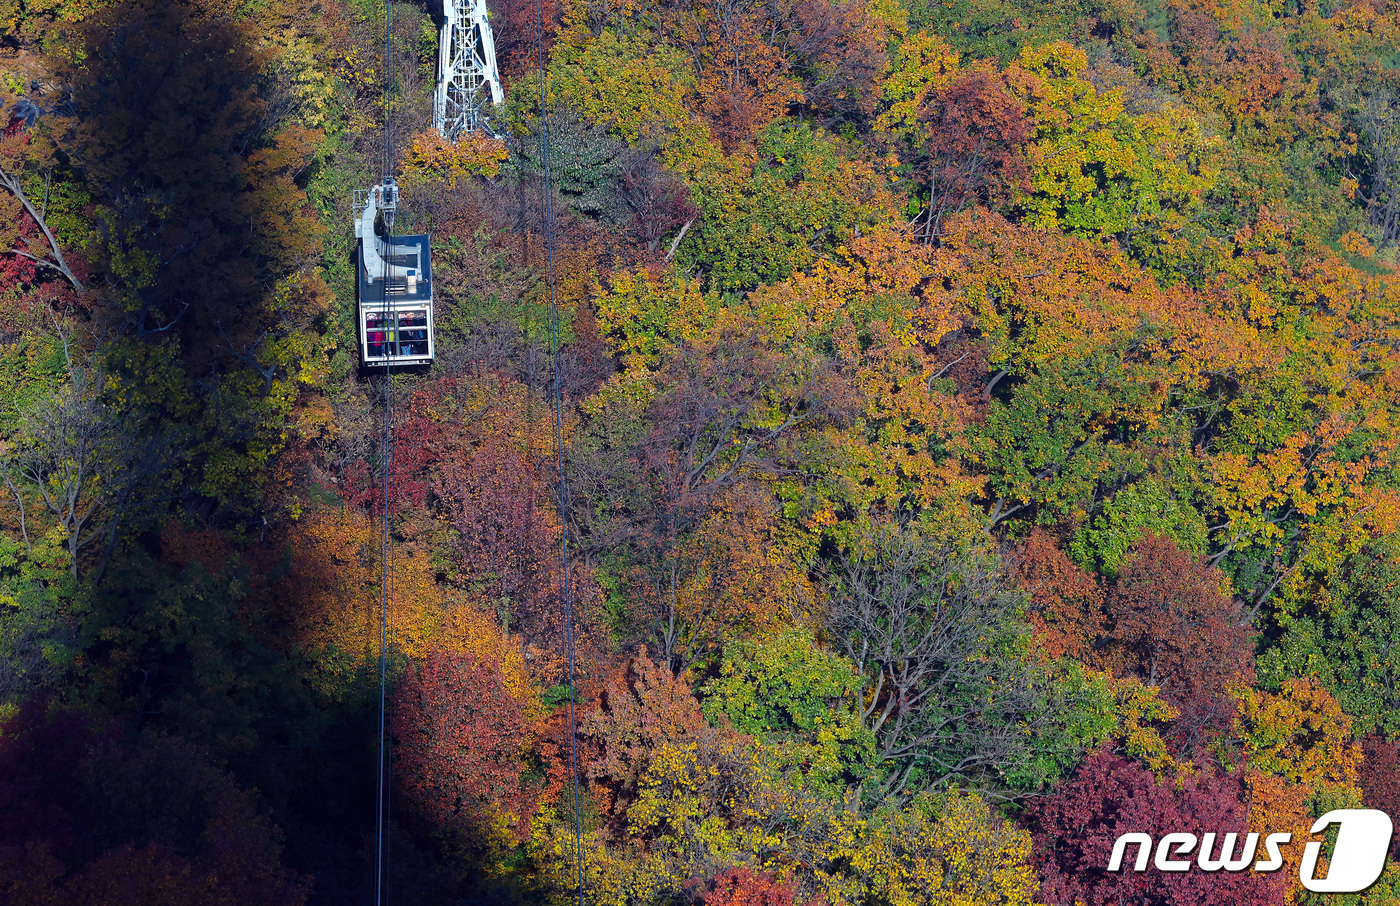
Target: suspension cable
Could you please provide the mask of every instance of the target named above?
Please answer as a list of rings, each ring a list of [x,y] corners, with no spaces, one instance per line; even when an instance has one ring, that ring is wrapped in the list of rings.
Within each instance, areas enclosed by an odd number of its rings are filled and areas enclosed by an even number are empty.
[[[576,672],[567,524],[568,520],[560,360],[559,317],[556,295],[554,225],[552,200],[544,52],[542,0],[535,0],[540,104],[540,135],[543,178],[543,209],[547,272],[547,290],[550,313],[550,344],[553,369],[554,440],[557,461],[558,497],[560,524],[560,545],[569,693],[569,725],[574,813],[575,848],[577,868],[578,904],[584,905],[584,870],[582,817],[580,803],[580,778],[576,721]]]
[[[382,906],[387,879],[388,835],[386,808],[388,791],[386,781],[388,776],[386,719],[387,703],[387,633],[390,569],[390,471],[393,451],[392,424],[392,402],[390,386],[390,360],[398,339],[398,326],[389,305],[389,287],[392,247],[383,258],[382,303],[380,322],[384,356],[384,431],[382,447],[383,480],[384,484],[379,650],[379,707],[376,821],[376,905]],[[383,174],[392,177],[393,165],[391,117],[392,109],[391,2],[386,0],[385,73],[385,159]],[[394,205],[387,205],[385,212],[386,227],[392,244]]]

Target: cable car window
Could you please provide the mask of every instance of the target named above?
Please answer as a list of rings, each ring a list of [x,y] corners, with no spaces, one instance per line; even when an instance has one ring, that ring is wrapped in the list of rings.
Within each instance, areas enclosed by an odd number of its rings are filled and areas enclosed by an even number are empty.
[[[386,334],[384,319],[380,313],[373,313],[366,316],[366,352],[369,357],[382,357],[386,354],[385,347]]]

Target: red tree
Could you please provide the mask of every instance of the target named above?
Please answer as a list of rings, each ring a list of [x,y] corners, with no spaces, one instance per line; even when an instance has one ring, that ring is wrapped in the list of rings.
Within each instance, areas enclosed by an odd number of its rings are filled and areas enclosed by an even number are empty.
[[[554,592],[559,578],[554,575],[559,531],[556,520],[544,509],[551,494],[527,457],[504,444],[481,446],[467,461],[448,464],[434,488],[458,532],[459,559],[468,582],[480,584],[492,599],[510,601],[512,613],[530,614]]]
[[[1364,759],[1359,771],[1364,803],[1367,807],[1382,810],[1393,816],[1400,815],[1400,745],[1374,733],[1363,738]],[[1400,857],[1400,834],[1392,839],[1392,854]]]
[[[729,868],[712,881],[707,892],[701,895],[700,902],[705,906],[796,906],[796,890],[792,882],[746,867]]]
[[[1086,663],[1093,663],[1099,658],[1093,647],[1104,632],[1104,592],[1092,575],[1074,565],[1055,543],[1052,535],[1037,527],[1012,553],[1012,577],[1031,597],[1030,617],[1037,641],[1037,649],[1049,657],[1069,656]]]
[[[930,140],[926,149],[927,178],[930,197],[922,232],[927,242],[941,235],[942,220],[976,203],[991,204],[1007,200],[1017,191],[1027,187],[1030,173],[1023,152],[1034,131],[1024,106],[1007,87],[1004,76],[988,68],[975,68],[961,74],[948,85],[932,93],[920,116]]]
[[[433,651],[422,664],[412,664],[397,687],[392,722],[398,768],[395,772],[413,812],[437,827],[456,831],[485,842],[485,835],[498,818],[504,818],[519,839],[525,840],[540,793],[522,780],[523,758],[533,739],[523,700],[507,688],[500,666],[469,653],[453,654]]]
[[[1148,533],[1131,548],[1117,582],[1107,597],[1106,608],[1113,627],[1107,636],[1121,672],[1136,674],[1148,684],[1159,686],[1164,698],[1186,711],[1207,711],[1229,684],[1253,680],[1253,631],[1243,623],[1240,609],[1227,592],[1222,573],[1178,548],[1171,539]]]
[[[1179,788],[1171,782],[1159,782],[1150,771],[1103,748],[1093,753],[1081,767],[1076,777],[1058,788],[1055,795],[1032,802],[1025,816],[1034,836],[1033,856],[1042,878],[1041,897],[1057,906],[1117,906],[1128,902],[1140,906],[1269,906],[1281,902],[1287,879],[1282,873],[1204,872],[1195,867],[1182,873],[1107,871],[1116,839],[1125,832],[1149,833],[1155,842],[1165,833],[1176,832],[1236,834],[1242,842],[1250,828],[1237,781],[1203,771]],[[1125,867],[1136,855],[1136,847],[1129,847]]]
[[[543,35],[539,30],[535,0],[493,0],[490,4],[498,64],[501,76],[506,85],[537,71],[540,50],[536,41],[542,39],[544,60],[548,61],[564,12],[558,0],[542,0],[540,14],[543,21]]]
[[[587,744],[584,769],[588,778],[596,783],[605,809],[620,825],[628,807],[636,797],[638,781],[656,752],[666,745],[684,745],[721,732],[709,727],[686,680],[674,676],[665,666],[652,663],[643,644],[634,658],[610,677],[594,705],[580,714],[580,727]]]

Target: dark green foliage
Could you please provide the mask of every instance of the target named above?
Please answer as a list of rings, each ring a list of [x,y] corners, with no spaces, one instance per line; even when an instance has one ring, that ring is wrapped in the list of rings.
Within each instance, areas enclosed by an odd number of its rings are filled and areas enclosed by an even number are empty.
[[[1396,684],[1400,677],[1400,539],[1393,535],[1373,541],[1350,559],[1334,581],[1326,601],[1300,614],[1278,616],[1282,635],[1266,649],[1259,659],[1260,678],[1268,686],[1274,686],[1291,676],[1317,676],[1355,722],[1357,733],[1377,732],[1391,739],[1400,738],[1400,693]]]
[[[580,216],[610,222],[618,221],[622,214],[617,194],[621,158],[627,146],[601,125],[587,123],[576,114],[566,111],[552,112],[543,125],[548,130],[550,145],[550,176],[552,184],[572,211]],[[523,134],[512,134],[509,143],[511,157],[503,169],[508,176],[516,181],[543,176],[543,164],[540,124],[537,118]]]
[[[1091,28],[1099,33],[1095,37],[1104,37],[1135,26],[1130,14],[1131,6],[1095,0],[994,0],[990,2],[975,0],[909,0],[911,23],[947,39],[956,49],[971,56],[1007,62],[1016,57],[1023,48],[1061,39],[1083,39]]]
[[[17,705],[42,691],[51,692],[60,689],[76,652],[74,633],[78,615],[74,613],[74,583],[63,552],[46,537],[33,549],[8,538],[0,538],[0,707]]]
[[[85,653],[83,675],[86,697],[139,720],[159,714],[161,725],[212,749],[222,757],[240,755],[268,745],[303,746],[312,727],[306,723],[311,700],[287,658],[268,645],[265,605],[250,596],[251,573],[235,564],[211,575],[197,560],[179,571],[159,564],[139,548],[110,568],[108,580],[85,596],[85,613],[77,643]]]
[[[1023,383],[1013,384],[990,403],[985,423],[974,431],[971,452],[991,478],[990,488],[993,493],[992,519],[997,520],[1026,507],[1035,507],[1036,518],[1046,524],[1065,517],[1076,506],[1085,507],[1103,474],[1117,464],[1122,446],[1119,433],[1112,430],[1116,408],[1132,402],[1124,396],[1142,395],[1146,389],[1127,380],[1121,365],[1106,352],[1085,363],[1063,363],[1030,374]]]

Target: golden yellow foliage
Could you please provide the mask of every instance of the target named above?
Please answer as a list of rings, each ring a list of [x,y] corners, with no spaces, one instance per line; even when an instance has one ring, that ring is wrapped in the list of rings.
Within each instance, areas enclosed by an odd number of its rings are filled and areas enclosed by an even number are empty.
[[[471,653],[481,662],[499,662],[505,688],[514,696],[538,708],[535,685],[529,674],[521,645],[518,639],[502,631],[495,613],[469,603],[457,603],[448,607],[445,613],[441,614],[433,647],[451,653]],[[539,718],[543,714],[536,713],[528,716]]]
[[[1269,693],[1246,687],[1233,693],[1239,704],[1238,727],[1246,761],[1245,785],[1249,799],[1251,829],[1263,833],[1292,832],[1296,839],[1305,838],[1315,816],[1333,808],[1361,807],[1358,767],[1362,757],[1361,746],[1351,738],[1351,718],[1343,712],[1333,697],[1314,679],[1286,680],[1280,693]],[[1298,851],[1286,853],[1284,873],[1296,879]],[[1300,890],[1295,883],[1290,898]]]
[[[1117,700],[1119,727],[1116,733],[1123,743],[1125,754],[1142,760],[1159,778],[1180,777],[1192,773],[1194,766],[1189,762],[1174,758],[1167,749],[1166,744],[1155,724],[1170,722],[1179,716],[1179,711],[1160,699],[1157,687],[1144,685],[1140,679],[1129,674],[1118,679],[1108,678],[1108,683]]]
[[[609,290],[594,300],[600,334],[609,341],[609,346],[628,370],[655,366],[663,354],[673,350],[676,340],[698,340],[715,321],[719,301],[714,295],[701,293],[699,281],[685,278],[672,271],[658,277],[644,270],[620,272],[611,278]]]
[[[450,142],[434,130],[429,130],[414,137],[402,169],[401,181],[405,188],[440,181],[453,188],[461,181],[475,176],[494,177],[508,156],[505,143],[491,135],[475,131],[466,133],[455,142]]]
[[[382,539],[379,525],[368,516],[355,510],[320,507],[308,511],[288,532],[291,561],[289,572],[276,584],[275,592],[291,614],[297,644],[324,660],[334,672],[378,656],[381,595]],[[508,691],[527,702],[535,697],[521,644],[502,631],[495,614],[437,584],[427,553],[395,547],[391,549],[388,630],[390,648],[413,658],[421,658],[432,648],[478,655],[483,661],[499,660]]]
[[[1031,834],[992,814],[986,802],[976,794],[955,789],[936,795],[926,795],[877,824],[869,841],[853,858],[854,867],[864,875],[872,893],[891,906],[1035,906],[1039,885],[1030,860]]]

